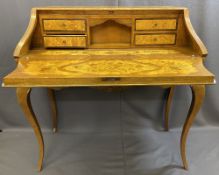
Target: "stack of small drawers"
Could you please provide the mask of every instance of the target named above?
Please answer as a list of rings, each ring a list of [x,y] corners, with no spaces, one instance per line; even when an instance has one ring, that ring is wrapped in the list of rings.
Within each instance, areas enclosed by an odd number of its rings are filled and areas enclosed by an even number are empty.
[[[177,20],[175,19],[136,19],[135,22],[135,28],[134,33],[135,39],[134,37],[134,42],[136,46],[156,45],[174,45],[176,41],[176,36]]]
[[[86,20],[84,19],[42,19],[42,24],[41,22],[42,27],[42,31],[44,34],[43,38],[44,42],[44,47],[49,48],[86,48],[87,46],[87,31]]]
[[[45,48],[87,48],[88,38],[87,39],[88,34],[89,26],[87,26],[87,19],[65,19],[61,18],[57,19],[49,18],[51,19],[41,18],[41,27],[43,35],[44,45]],[[176,18],[172,19],[142,19],[136,18],[134,26],[134,45],[137,47],[145,46],[162,45],[176,45],[176,40],[177,20]]]

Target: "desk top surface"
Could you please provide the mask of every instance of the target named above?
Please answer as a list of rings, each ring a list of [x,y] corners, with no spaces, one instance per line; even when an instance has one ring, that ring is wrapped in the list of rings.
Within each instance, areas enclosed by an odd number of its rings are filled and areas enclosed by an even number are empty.
[[[19,59],[17,68],[5,78],[5,86],[54,86],[102,86],[149,85],[193,84],[212,84],[214,81],[214,75],[205,69],[202,62],[203,58],[202,57],[193,55],[192,50],[182,48],[168,49],[152,48],[150,49],[113,49],[79,50],[75,51],[69,50],[49,50],[39,51],[35,50]]]

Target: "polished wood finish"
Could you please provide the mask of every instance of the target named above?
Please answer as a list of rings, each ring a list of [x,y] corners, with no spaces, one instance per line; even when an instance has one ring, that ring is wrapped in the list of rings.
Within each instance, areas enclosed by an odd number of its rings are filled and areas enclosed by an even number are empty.
[[[185,26],[188,31],[188,34],[190,38],[189,41],[193,49],[199,54],[203,56],[207,56],[208,52],[207,49],[201,40],[196,33],[191,23],[189,16],[189,11],[190,10],[186,9],[185,8],[184,13]]]
[[[176,35],[176,40],[175,45],[181,47],[186,47],[194,49],[194,53],[203,56],[207,56],[207,50],[206,48],[195,32],[190,22],[188,9],[184,8],[169,7],[131,8],[115,8],[111,7],[103,8],[104,7],[96,8],[89,8],[85,7],[74,8],[60,7],[54,8],[33,8],[29,27],[21,40],[18,44],[15,50],[14,55],[15,59],[24,55],[30,48],[39,49],[44,48],[43,37],[52,34],[62,34],[66,35],[83,34],[88,36],[88,48],[134,48],[151,47],[154,45],[134,45],[134,39],[136,34],[165,34],[173,31]],[[85,24],[86,31],[69,31],[65,29],[65,24],[62,30],[46,32],[43,29],[43,20],[54,20],[67,21],[75,20],[86,21]],[[145,20],[148,25],[156,26],[153,30],[135,30],[136,25],[144,26]],[[176,29],[173,29],[176,21]],[[77,25],[82,27],[84,23]],[[149,25],[150,20],[153,24]]]
[[[46,48],[85,48],[87,44],[86,37],[87,36],[81,35],[75,35],[61,36],[58,35],[54,36],[48,36],[44,37],[44,44]]]
[[[135,29],[138,30],[175,30],[177,25],[175,24],[177,24],[177,20],[175,19],[136,19],[136,25]]]
[[[131,19],[127,19],[119,18],[117,19],[91,19],[89,20],[90,30],[90,39],[89,44],[90,42],[89,48],[118,48],[116,47],[123,48],[130,48],[131,44],[131,29],[132,31],[131,25],[132,27]]]
[[[29,24],[26,31],[21,39],[17,45],[14,51],[13,55],[15,59],[17,59],[29,51],[31,43],[31,40],[33,36],[34,31],[37,25],[37,12],[36,8],[33,8],[31,11],[31,16]]]
[[[175,87],[176,86],[171,86],[173,87],[169,87],[167,90],[167,96],[165,108],[164,123],[164,127],[166,131],[169,131],[169,118],[171,106],[174,93]]]
[[[56,133],[57,131],[57,127],[58,129],[57,124],[58,126],[57,115],[57,107],[55,95],[55,90],[54,90],[50,88],[48,88],[48,95],[50,103],[51,108],[52,120],[53,132]]]
[[[135,44],[138,45],[166,45],[170,44],[171,45],[175,44],[176,35],[174,34],[136,34],[135,37]]]
[[[177,50],[173,49],[165,49],[129,50],[125,49],[125,50],[118,49],[112,50],[64,50],[32,51],[24,57],[19,59],[18,67],[10,74],[4,78],[4,82],[5,86],[36,87],[53,87],[90,86],[108,86],[159,85],[176,85],[203,84],[211,84],[214,80],[214,76],[208,71],[204,67],[202,63],[202,57],[196,56],[194,57],[189,55],[193,51],[185,50]],[[107,77],[112,78],[107,81],[103,81]],[[188,52],[188,56],[184,54]]]
[[[186,170],[188,169],[188,165],[186,157],[186,142],[189,130],[200,108],[203,102],[203,101],[205,94],[205,86],[203,85],[193,85],[191,86],[192,92],[192,101],[188,114],[187,118],[183,127],[183,129],[181,137],[181,154],[183,165]]]
[[[52,31],[56,32],[54,31],[62,32],[62,33],[66,31],[73,31],[71,32],[79,31],[84,32],[86,29],[85,20],[79,19],[59,19],[61,20],[57,19],[53,20],[49,19],[45,19],[41,22],[43,22],[43,30],[46,31],[50,32]]]
[[[7,87],[16,87],[18,99],[26,116],[33,128],[37,137],[40,147],[40,157],[37,169],[41,170],[44,151],[41,131],[33,112],[29,100],[29,92],[32,87],[41,87],[52,88],[48,90],[52,112],[53,126],[53,130],[57,131],[57,110],[54,93],[52,89],[59,87],[83,87],[81,86],[100,88],[106,87],[149,86],[169,86],[164,118],[165,122],[165,129],[168,130],[168,121],[170,108],[173,95],[173,90],[175,86],[184,85],[192,86],[193,96],[193,102],[184,127],[181,139],[181,152],[184,168],[188,168],[185,151],[186,139],[191,125],[203,99],[205,85],[216,83],[214,75],[205,68],[203,61],[207,53],[207,49],[195,32],[190,21],[188,9],[179,7],[139,7],[135,8],[125,7],[46,7],[43,8],[33,8],[29,25],[24,35],[18,44],[14,52],[14,56],[17,62],[17,66],[15,70],[5,77],[4,77],[2,86]]]
[[[38,170],[41,171],[43,162],[44,154],[44,143],[43,138],[39,124],[36,118],[31,105],[30,96],[31,89],[29,88],[17,88],[17,98],[20,105],[24,113],[26,118],[32,127],[34,131],[38,141],[39,147],[39,155],[38,166]]]

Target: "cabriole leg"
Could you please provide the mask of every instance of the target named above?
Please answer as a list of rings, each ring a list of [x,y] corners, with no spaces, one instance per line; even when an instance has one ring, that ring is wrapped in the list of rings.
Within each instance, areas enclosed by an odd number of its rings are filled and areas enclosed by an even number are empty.
[[[191,85],[192,95],[192,102],[188,113],[187,118],[183,127],[183,129],[181,137],[181,155],[184,169],[188,170],[188,165],[186,157],[186,142],[189,130],[195,118],[195,117],[199,110],[202,104],[205,94],[205,86],[203,85],[193,85],[192,87]]]
[[[40,127],[34,113],[32,109],[30,98],[30,96],[31,88],[26,88],[27,87],[23,88],[17,88],[17,92],[16,90],[18,101],[24,113],[26,118],[32,127],[37,138],[39,146],[39,155],[38,166],[38,170],[41,171],[42,167],[43,160],[44,156],[44,143],[43,138]]]
[[[57,132],[57,106],[55,96],[55,91],[52,89],[48,88],[48,95],[50,103],[52,116],[53,130],[54,133]]]

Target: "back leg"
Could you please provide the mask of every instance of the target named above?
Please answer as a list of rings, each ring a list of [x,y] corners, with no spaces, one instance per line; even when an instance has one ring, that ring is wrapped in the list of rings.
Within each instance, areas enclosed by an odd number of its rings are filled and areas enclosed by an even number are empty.
[[[54,134],[56,131],[57,133],[57,107],[55,95],[55,91],[52,89],[48,88],[48,95],[50,103],[52,116],[52,124]]]
[[[167,96],[165,108],[164,123],[164,127],[167,132],[169,129],[169,118],[170,110],[171,106],[174,93],[175,86],[173,86],[167,89],[167,91],[168,95],[167,93]]]

